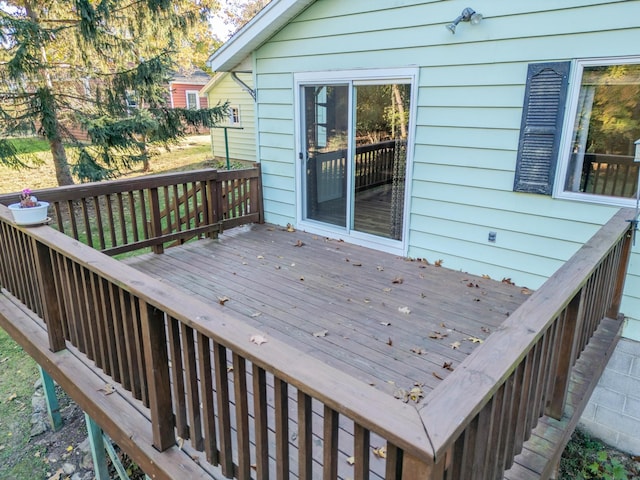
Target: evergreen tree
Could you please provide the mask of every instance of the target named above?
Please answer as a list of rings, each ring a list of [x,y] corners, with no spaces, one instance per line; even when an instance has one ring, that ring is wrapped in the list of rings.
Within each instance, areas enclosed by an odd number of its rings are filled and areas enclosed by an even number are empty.
[[[72,184],[72,173],[84,180],[97,180],[110,177],[140,161],[147,161],[151,153],[149,146],[158,144],[169,146],[185,134],[186,126],[212,126],[224,116],[225,105],[203,110],[173,109],[169,107],[167,81],[179,65],[204,63],[209,52],[208,18],[212,10],[219,8],[216,0],[52,0],[45,2],[30,0],[0,0],[0,161],[15,166],[22,165],[8,137],[31,125],[50,143],[59,185]],[[89,142],[81,143],[72,127],[79,125],[88,133]],[[62,139],[76,147],[66,152]]]

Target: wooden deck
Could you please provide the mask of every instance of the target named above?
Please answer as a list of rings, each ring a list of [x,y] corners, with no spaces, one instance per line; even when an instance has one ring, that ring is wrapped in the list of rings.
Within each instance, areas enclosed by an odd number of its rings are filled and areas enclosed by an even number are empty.
[[[618,338],[622,317],[619,312],[631,242],[629,212],[620,211],[535,293],[510,284],[510,280],[479,278],[435,266],[437,259],[404,259],[333,240],[266,225],[232,227],[262,220],[259,168],[235,172],[204,171],[38,192],[38,197],[52,202],[58,228],[74,238],[47,227],[16,227],[7,208],[0,206],[0,323],[151,478],[254,478],[439,480],[548,478]],[[156,253],[117,261],[86,245],[85,241],[112,255],[151,246]],[[203,234],[210,238],[184,243]]]
[[[237,313],[259,333],[276,338],[392,395],[399,389],[409,390],[416,385],[422,385],[425,395],[437,385],[527,298],[527,290],[504,282],[480,278],[417,261],[413,261],[335,240],[267,225],[253,225],[228,231],[217,240],[204,240],[168,250],[162,255],[147,254],[125,260],[129,265],[187,293],[197,295],[201,300]]]

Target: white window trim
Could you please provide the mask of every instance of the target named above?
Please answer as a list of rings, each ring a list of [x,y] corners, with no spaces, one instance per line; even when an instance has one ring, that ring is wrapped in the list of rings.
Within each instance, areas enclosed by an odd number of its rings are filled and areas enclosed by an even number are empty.
[[[189,106],[188,99],[190,94],[194,94],[196,99],[196,109],[200,109],[200,102],[199,91],[197,90],[185,90],[185,108],[190,109],[188,108],[192,108]]]
[[[412,180],[414,149],[417,121],[418,93],[418,83],[419,67],[405,67],[404,68],[301,72],[294,74],[294,114],[296,193],[296,221],[298,226],[312,233],[337,238],[347,238],[351,243],[402,256],[407,256],[409,243],[410,208],[412,195]],[[395,240],[355,231],[348,232],[345,228],[335,227],[310,220],[304,220],[303,205],[303,174],[298,154],[302,151],[301,136],[302,129],[301,106],[301,87],[306,84],[315,83],[331,84],[348,83],[351,89],[352,85],[379,84],[381,81],[407,83],[411,85],[411,108],[409,117],[411,128],[408,134],[405,193],[402,240]]]
[[[609,57],[582,59],[573,60],[569,81],[569,88],[566,114],[563,127],[556,176],[554,182],[554,198],[621,207],[635,207],[636,203],[635,199],[566,191],[564,189],[571,151],[571,144],[573,140],[573,131],[577,114],[577,106],[584,68],[590,66],[600,66],[617,65],[633,63],[640,64],[640,56],[630,56],[626,57]]]
[[[227,117],[227,123],[231,126],[240,126],[242,123],[241,110],[239,105],[230,105],[229,108],[229,113]],[[232,119],[233,117],[232,113],[232,109],[236,109],[238,113],[237,117],[238,121],[233,123]]]

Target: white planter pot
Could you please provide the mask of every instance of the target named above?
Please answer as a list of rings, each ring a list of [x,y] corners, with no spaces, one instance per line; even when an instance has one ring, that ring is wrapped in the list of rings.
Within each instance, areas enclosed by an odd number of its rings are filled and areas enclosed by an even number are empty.
[[[20,207],[20,203],[15,203],[8,206],[8,207],[12,213],[14,220],[17,225],[36,225],[44,223],[47,219],[49,202],[39,201],[39,205],[34,207],[22,208]]]

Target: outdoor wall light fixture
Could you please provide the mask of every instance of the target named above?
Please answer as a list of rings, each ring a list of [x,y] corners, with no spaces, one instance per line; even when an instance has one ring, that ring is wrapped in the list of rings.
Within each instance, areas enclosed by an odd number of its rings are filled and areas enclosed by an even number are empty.
[[[478,25],[483,18],[483,14],[475,12],[472,8],[466,7],[461,13],[452,23],[445,27],[453,34],[455,34],[456,26],[461,22],[469,22],[473,25]]]

